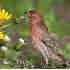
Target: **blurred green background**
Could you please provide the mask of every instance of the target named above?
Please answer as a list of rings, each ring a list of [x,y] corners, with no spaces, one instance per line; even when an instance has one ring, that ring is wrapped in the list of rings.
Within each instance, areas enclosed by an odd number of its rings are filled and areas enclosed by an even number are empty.
[[[23,13],[32,9],[36,10],[40,12],[46,25],[47,26],[50,33],[51,38],[52,38],[57,45],[61,54],[65,56],[64,57],[68,59],[69,61],[70,59],[70,0],[0,0],[0,6],[10,13],[11,15],[12,13],[12,19],[10,20],[9,21],[7,24],[11,22],[13,23],[12,21],[14,17],[18,17],[18,19],[21,15],[22,16],[26,17],[27,16]],[[19,38],[23,38],[27,44],[27,48],[25,49],[29,48],[28,49],[27,51],[31,51],[31,52],[30,58],[32,58],[31,56],[33,56],[33,53],[36,53],[32,51],[35,51],[31,49],[33,49],[33,48],[31,44],[29,38],[30,40],[30,28],[29,30],[30,25],[29,21],[26,21],[26,19],[23,19],[20,23],[20,24],[14,26],[14,27],[11,31],[11,27],[6,28],[6,31],[11,39],[12,39],[12,44],[15,44],[18,40]],[[8,33],[9,32],[11,33]]]

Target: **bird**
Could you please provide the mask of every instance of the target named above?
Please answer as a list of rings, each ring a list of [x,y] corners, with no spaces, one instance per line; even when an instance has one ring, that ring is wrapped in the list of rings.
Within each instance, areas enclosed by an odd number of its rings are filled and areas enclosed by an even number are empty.
[[[30,40],[32,44],[36,51],[39,51],[45,59],[47,65],[48,63],[48,59],[50,58],[59,60],[61,62],[67,66],[69,66],[70,68],[70,65],[66,60],[58,51],[56,44],[51,40],[47,26],[45,24],[41,15],[38,11],[34,10],[30,10],[24,13],[25,14],[29,17],[30,23]]]

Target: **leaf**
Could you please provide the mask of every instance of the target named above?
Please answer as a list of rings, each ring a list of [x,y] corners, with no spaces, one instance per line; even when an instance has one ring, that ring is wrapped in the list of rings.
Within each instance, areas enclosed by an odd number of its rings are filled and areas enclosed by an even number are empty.
[[[35,59],[35,51],[31,51],[29,54],[28,58],[33,59]]]
[[[0,51],[0,56],[1,58],[5,58],[6,56],[5,52],[4,51]]]
[[[3,64],[1,61],[0,64],[0,69],[10,69],[10,66],[7,64]]]
[[[21,54],[21,52],[14,51],[10,50],[9,49],[6,53],[6,58],[10,60],[15,58]]]

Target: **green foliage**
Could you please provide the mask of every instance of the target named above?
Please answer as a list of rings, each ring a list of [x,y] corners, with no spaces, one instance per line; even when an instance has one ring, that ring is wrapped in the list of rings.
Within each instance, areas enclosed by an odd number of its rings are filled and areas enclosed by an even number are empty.
[[[1,47],[4,43],[4,41],[2,40],[0,40],[0,45]]]
[[[22,53],[17,51],[16,53],[16,51],[8,50],[7,50],[6,53],[6,59],[10,60],[14,59]]]
[[[0,51],[0,58],[5,58],[6,57],[6,53],[4,51]]]
[[[8,65],[4,65],[1,61],[0,64],[0,69],[9,69],[12,68]]]
[[[28,58],[34,60],[35,58],[35,54],[34,56],[35,52],[33,51],[32,50],[28,56]]]

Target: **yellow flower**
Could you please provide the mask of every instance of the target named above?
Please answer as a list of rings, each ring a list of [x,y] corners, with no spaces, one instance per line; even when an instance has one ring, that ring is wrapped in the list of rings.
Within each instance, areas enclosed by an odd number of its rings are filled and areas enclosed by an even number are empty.
[[[4,39],[5,36],[1,30],[0,33],[0,39]]]
[[[10,19],[12,15],[11,14],[9,15],[7,11],[6,13],[4,9],[1,10],[0,8],[0,27],[5,21]]]

